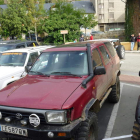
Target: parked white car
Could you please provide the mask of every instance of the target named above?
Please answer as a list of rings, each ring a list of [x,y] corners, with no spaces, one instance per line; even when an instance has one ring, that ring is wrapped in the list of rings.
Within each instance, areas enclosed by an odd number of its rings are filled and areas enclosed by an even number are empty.
[[[2,89],[11,83],[12,83],[17,80],[18,80],[23,77],[26,76],[25,68],[26,66],[31,67],[31,66],[35,61],[43,50],[47,50],[45,49],[53,47],[55,46],[41,46],[37,47],[31,47],[19,49],[12,50],[3,52],[0,57],[0,90]]]

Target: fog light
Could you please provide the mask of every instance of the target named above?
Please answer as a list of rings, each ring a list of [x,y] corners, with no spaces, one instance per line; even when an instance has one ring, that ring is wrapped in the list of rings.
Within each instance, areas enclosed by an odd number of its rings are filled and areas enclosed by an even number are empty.
[[[2,119],[2,113],[0,111],[0,119]]]
[[[11,120],[11,118],[10,117],[6,117],[4,120],[7,122],[10,122]]]
[[[22,120],[20,121],[22,125],[27,125],[27,120]]]
[[[65,136],[66,136],[66,133],[58,133],[58,136],[62,136],[60,137]]]
[[[53,138],[54,137],[54,133],[52,132],[48,132],[48,137]]]

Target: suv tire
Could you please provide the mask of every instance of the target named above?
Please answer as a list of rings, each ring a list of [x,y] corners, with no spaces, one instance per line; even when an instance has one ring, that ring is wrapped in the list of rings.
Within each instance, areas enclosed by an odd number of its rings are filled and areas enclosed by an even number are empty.
[[[131,136],[132,140],[140,140],[140,126],[135,120],[132,133],[132,138]]]
[[[125,49],[123,45],[119,45],[116,50],[118,55],[120,59],[124,59],[125,57]]]
[[[75,140],[98,140],[98,122],[97,115],[93,112],[89,112],[88,117],[85,121],[82,122],[80,127],[77,132],[75,136]]]
[[[117,103],[119,101],[120,97],[120,81],[118,76],[117,75],[116,82],[112,87],[112,90],[109,96],[108,95],[108,100],[112,103]]]

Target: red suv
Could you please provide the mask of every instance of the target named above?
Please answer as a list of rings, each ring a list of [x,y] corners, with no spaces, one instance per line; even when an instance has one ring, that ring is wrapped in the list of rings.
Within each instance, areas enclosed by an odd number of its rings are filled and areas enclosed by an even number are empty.
[[[11,138],[32,140],[58,139],[60,140],[64,139],[75,140],[98,140],[98,131],[97,118],[96,114],[100,109],[103,103],[108,98],[109,102],[116,103],[119,101],[120,93],[120,84],[119,80],[120,70],[120,61],[116,52],[110,42],[93,42],[87,43],[82,43],[70,44],[66,46],[48,49],[42,53],[28,72],[27,76],[11,84],[2,90],[0,92],[0,136],[11,139]]]

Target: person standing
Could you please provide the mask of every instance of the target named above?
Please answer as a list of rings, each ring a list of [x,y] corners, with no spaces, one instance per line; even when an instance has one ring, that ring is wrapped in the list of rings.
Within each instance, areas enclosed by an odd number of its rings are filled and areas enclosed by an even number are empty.
[[[133,51],[135,44],[135,39],[136,39],[133,33],[130,38],[131,46],[131,51]]]
[[[139,50],[140,46],[140,33],[139,33],[136,39],[137,41],[137,52]]]
[[[93,40],[93,36],[94,35],[90,34],[90,40]]]
[[[84,40],[84,35],[81,35],[80,40],[79,38],[79,42],[85,41]]]

